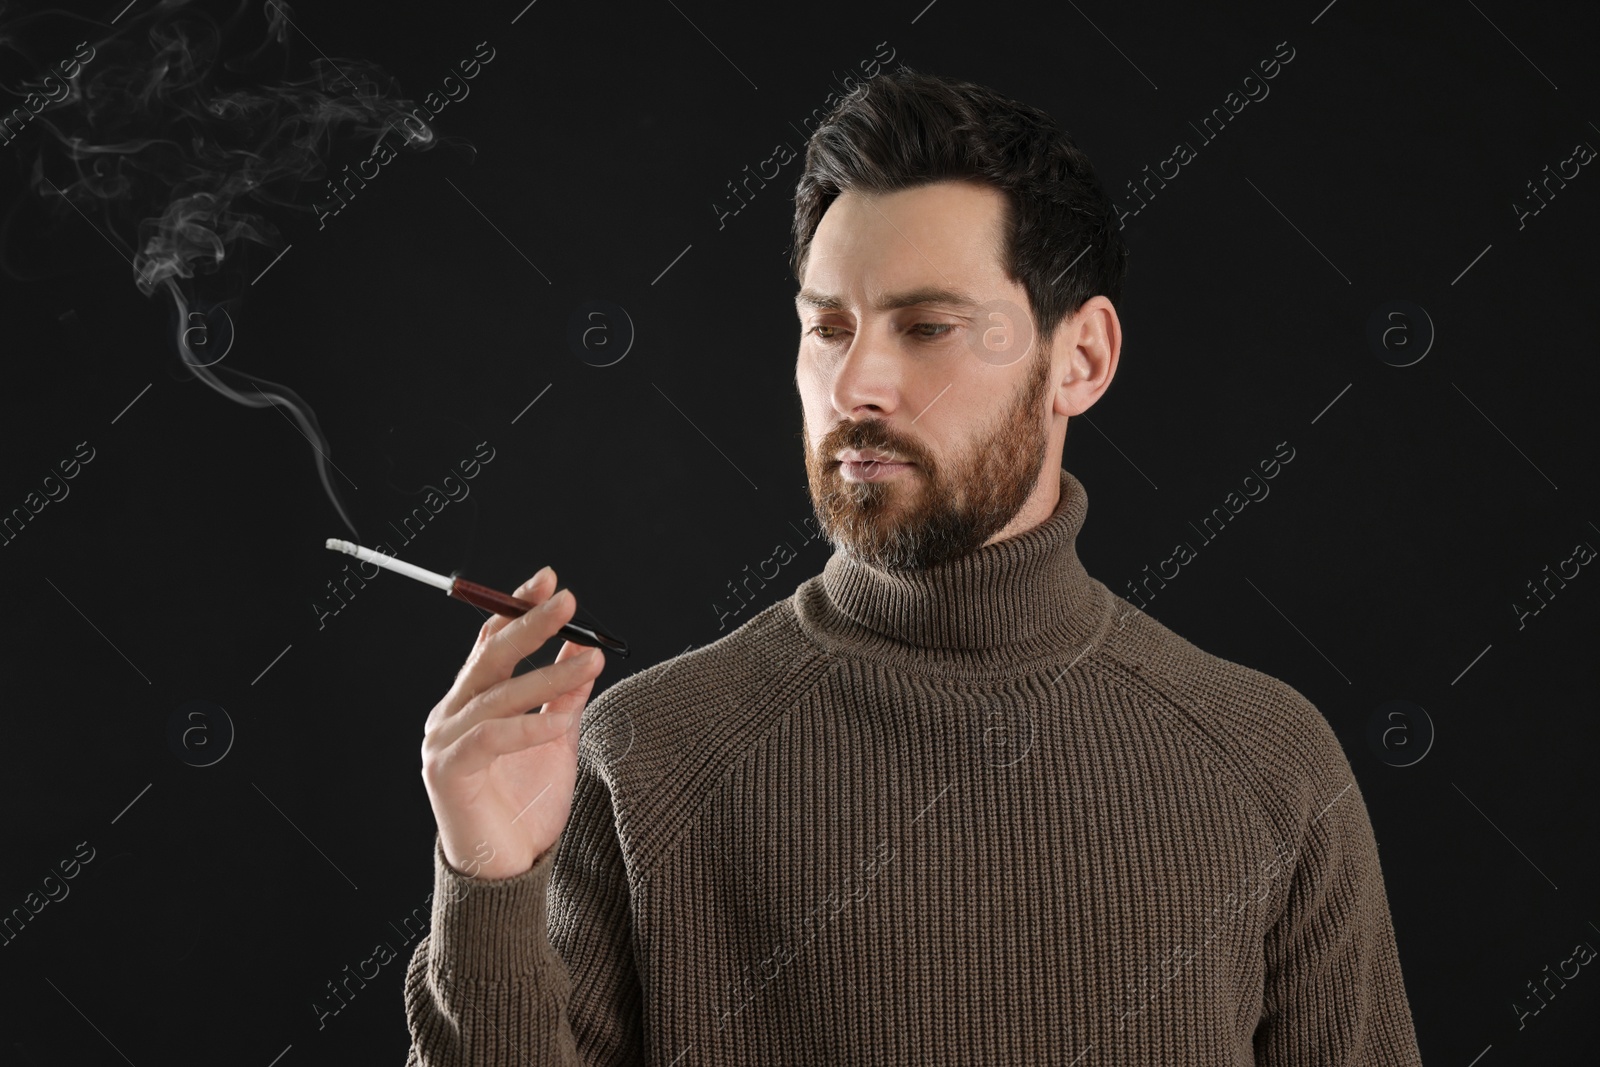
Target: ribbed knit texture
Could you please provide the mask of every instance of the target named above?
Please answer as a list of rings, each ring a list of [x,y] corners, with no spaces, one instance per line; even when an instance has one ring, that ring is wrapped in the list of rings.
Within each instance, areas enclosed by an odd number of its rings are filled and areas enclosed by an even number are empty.
[[[1346,756],[1322,713],[1285,682],[1201,651],[1087,575],[1075,549],[1088,504],[1082,483],[1063,470],[1060,505],[1042,525],[926,572],[884,572],[834,553],[820,573],[721,639],[615,682],[583,712],[573,815],[560,840],[524,875],[488,882],[450,869],[435,837],[432,932],[417,945],[406,976],[405,1006],[413,1044],[407,1067],[720,1064],[1415,1065],[1420,1062],[1371,822]]]

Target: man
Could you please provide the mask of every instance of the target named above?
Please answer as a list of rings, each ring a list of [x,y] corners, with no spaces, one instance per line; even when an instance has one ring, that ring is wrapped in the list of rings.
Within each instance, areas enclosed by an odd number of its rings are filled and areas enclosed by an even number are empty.
[[[808,480],[818,518],[835,549],[824,570],[720,640],[619,681],[583,709],[599,667],[563,650],[550,669],[513,678],[513,667],[574,613],[548,569],[517,590],[541,609],[487,623],[453,688],[428,717],[423,773],[438,821],[432,930],[412,956],[405,995],[414,1064],[940,1063],[1414,1065],[1420,1062],[1371,824],[1344,752],[1322,714],[1288,684],[1200,651],[1087,575],[1074,549],[1087,494],[1060,464],[1067,425],[1110,386],[1122,343],[1117,311],[1127,260],[1112,207],[1083,155],[1046,115],[981,88],[898,69],[860,86],[812,137],[796,197],[797,359]]]

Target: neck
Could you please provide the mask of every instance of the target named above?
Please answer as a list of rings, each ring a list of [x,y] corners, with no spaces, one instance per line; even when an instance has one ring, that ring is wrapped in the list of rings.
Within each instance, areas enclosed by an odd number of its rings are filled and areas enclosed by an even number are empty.
[[[1056,512],[1060,503],[1063,482],[1053,477],[1044,476],[1039,478],[1034,488],[1017,513],[1004,527],[985,542],[985,546],[1013,537],[1045,521]]]
[[[1064,469],[1054,487],[1055,505],[1044,520],[959,558],[931,568],[909,571],[880,569],[835,550],[821,574],[802,583],[793,597],[799,624],[811,639],[831,651],[882,665],[956,677],[997,677],[1050,668],[1060,671],[1099,637],[1112,613],[1114,595],[1084,570],[1076,551],[1076,538],[1087,512],[1084,486]]]

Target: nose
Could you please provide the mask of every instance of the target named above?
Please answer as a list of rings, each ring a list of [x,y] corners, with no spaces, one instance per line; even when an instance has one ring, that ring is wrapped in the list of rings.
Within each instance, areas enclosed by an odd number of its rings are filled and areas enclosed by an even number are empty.
[[[904,369],[885,326],[865,320],[858,325],[847,350],[828,370],[832,377],[829,386],[830,399],[837,413],[853,419],[870,412],[887,417],[897,411]]]

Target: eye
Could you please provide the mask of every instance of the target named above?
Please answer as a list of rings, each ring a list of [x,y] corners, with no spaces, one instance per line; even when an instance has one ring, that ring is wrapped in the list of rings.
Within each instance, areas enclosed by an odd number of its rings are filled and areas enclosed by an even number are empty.
[[[954,329],[956,325],[924,322],[912,324],[907,331],[922,340],[933,341],[942,339]],[[834,344],[843,339],[837,334],[821,334],[816,331],[842,331],[841,327],[825,324],[819,324],[809,328],[806,332],[823,344]]]

